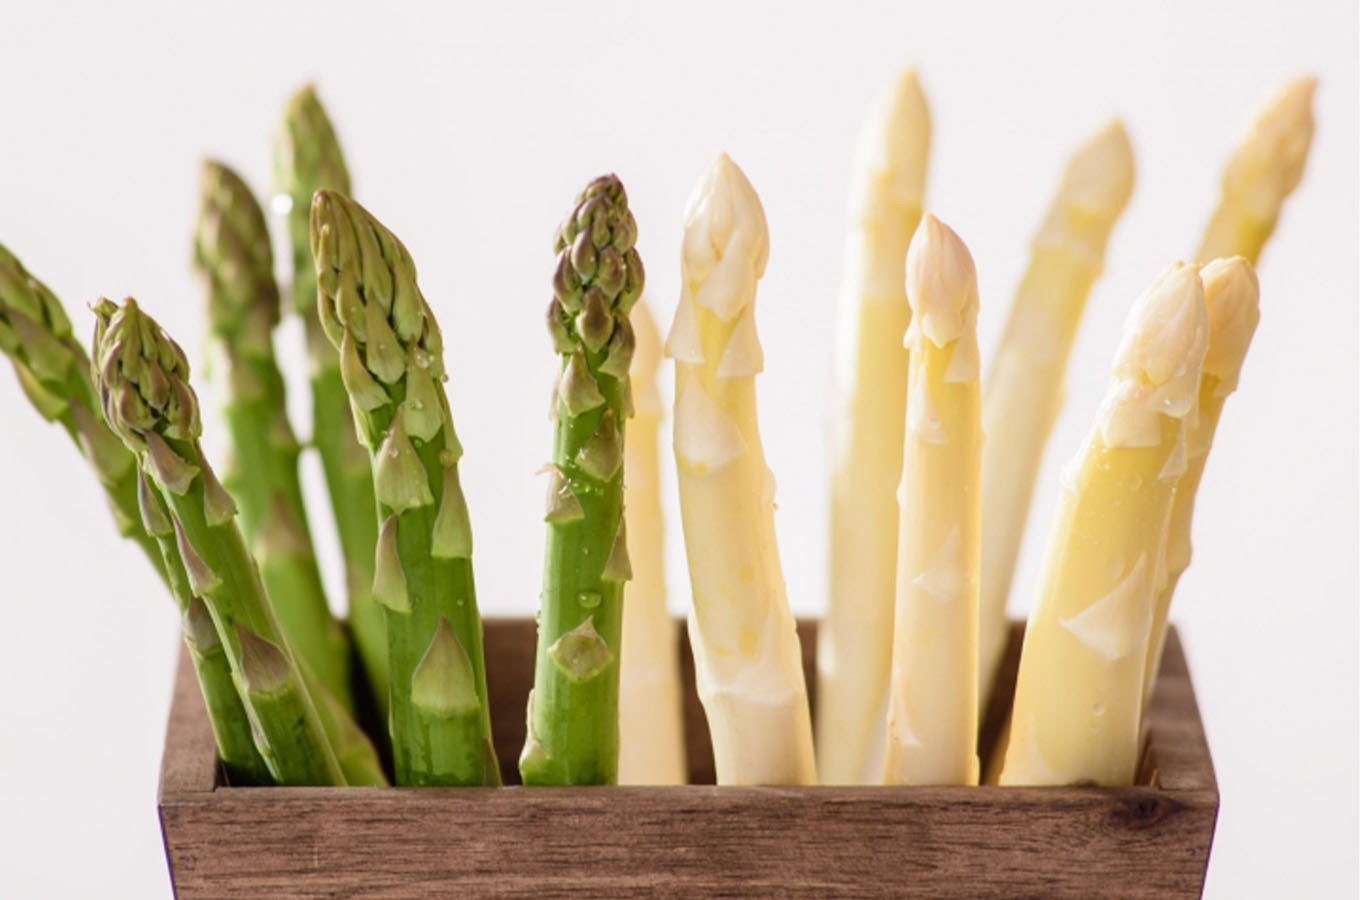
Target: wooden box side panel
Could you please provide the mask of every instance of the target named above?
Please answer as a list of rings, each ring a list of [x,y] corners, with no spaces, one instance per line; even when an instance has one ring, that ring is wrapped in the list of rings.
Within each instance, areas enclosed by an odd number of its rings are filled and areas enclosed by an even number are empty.
[[[177,835],[175,852],[193,864],[176,872],[179,897],[188,898],[465,896],[559,898],[688,897],[944,898],[1192,898],[1200,895],[1208,839],[1203,811],[1150,795],[1158,792],[1136,788],[1104,793],[1074,789],[1012,790],[1003,797],[969,797],[963,788],[825,788],[814,790],[691,786],[660,791],[643,788],[531,788],[401,791],[341,791],[338,798],[298,789],[222,791],[216,803],[199,799],[165,806],[166,825]]]

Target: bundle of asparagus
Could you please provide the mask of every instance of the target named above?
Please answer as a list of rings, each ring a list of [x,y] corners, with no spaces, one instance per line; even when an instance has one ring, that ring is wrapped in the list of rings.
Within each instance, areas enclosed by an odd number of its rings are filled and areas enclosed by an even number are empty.
[[[220,481],[199,443],[204,426],[185,353],[135,301],[95,303],[93,352],[85,354],[57,297],[0,245],[0,345],[36,412],[65,429],[106,493],[120,533],[138,543],[175,601],[225,773],[233,784],[354,785],[500,785],[472,564],[472,525],[463,490],[440,331],[402,241],[350,197],[349,174],[330,119],[310,86],[290,99],[276,146],[277,209],[286,216],[294,272],[289,291],[279,291],[266,216],[243,178],[219,161],[204,163],[193,265],[204,283],[232,453]],[[688,634],[720,784],[978,783],[978,726],[1004,642],[1005,610],[1025,519],[1083,309],[1133,185],[1132,154],[1122,124],[1109,124],[1074,153],[1036,239],[984,389],[979,388],[977,276],[971,254],[953,231],[922,209],[931,123],[914,71],[895,79],[872,110],[856,164],[842,301],[831,519],[831,601],[818,653],[818,770],[799,639],[787,601],[774,525],[774,477],[764,460],[754,386],[765,361],[755,325],[755,294],[770,254],[765,209],[746,175],[723,153],[707,169],[684,210],[681,295],[663,351],[675,361],[674,460],[692,595]],[[1135,776],[1143,719],[1159,667],[1174,588],[1189,564],[1191,520],[1209,449],[1259,319],[1255,262],[1301,176],[1310,144],[1312,80],[1295,81],[1266,106],[1231,159],[1194,264],[1170,266],[1133,305],[1096,423],[1064,477],[1039,591],[1027,628],[999,783],[1128,785]],[[686,780],[676,624],[666,611],[656,372],[663,348],[644,306],[636,223],[620,179],[609,174],[588,183],[557,232],[547,330],[558,360],[536,666],[519,769],[525,784],[681,783]],[[313,447],[321,460],[344,558],[349,627],[330,613],[304,502],[298,462]],[[285,383],[272,341],[286,292],[306,334],[313,416],[309,441],[298,441],[285,412]],[[386,725],[367,735],[358,723],[374,710]]]

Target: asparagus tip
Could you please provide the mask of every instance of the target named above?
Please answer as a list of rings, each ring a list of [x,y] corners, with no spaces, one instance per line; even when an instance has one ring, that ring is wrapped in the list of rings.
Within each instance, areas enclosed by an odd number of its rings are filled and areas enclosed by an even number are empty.
[[[917,333],[928,339],[937,347],[942,347],[963,335],[977,315],[978,293],[975,264],[967,247],[953,230],[930,213],[925,213],[922,218],[909,246],[906,262],[906,294],[914,315],[906,338],[909,344]]]

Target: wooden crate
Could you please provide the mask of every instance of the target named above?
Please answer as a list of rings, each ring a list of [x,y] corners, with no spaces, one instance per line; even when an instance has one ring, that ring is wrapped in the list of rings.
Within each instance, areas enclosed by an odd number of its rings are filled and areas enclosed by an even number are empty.
[[[166,738],[159,799],[161,825],[174,888],[180,900],[200,898],[597,898],[969,898],[973,900],[1028,898],[1193,898],[1200,897],[1219,804],[1215,777],[1181,647],[1173,630],[1148,718],[1150,730],[1137,786],[1129,788],[865,787],[714,787],[711,751],[686,649],[686,724],[693,782],[685,787],[374,789],[338,788],[237,788],[224,785],[203,705],[186,655],[180,662]],[[508,782],[516,780],[515,763],[523,739],[525,701],[532,679],[535,628],[530,620],[490,620],[486,624],[487,663],[497,750]],[[981,743],[990,746],[1013,690],[1021,627],[1017,623]],[[802,623],[803,653],[811,687],[816,628]]]

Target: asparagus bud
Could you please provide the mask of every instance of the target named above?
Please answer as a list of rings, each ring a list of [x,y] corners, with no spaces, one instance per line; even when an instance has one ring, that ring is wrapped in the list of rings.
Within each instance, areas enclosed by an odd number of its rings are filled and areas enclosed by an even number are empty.
[[[905,338],[911,359],[902,473],[891,686],[887,720],[885,782],[912,784],[977,784],[979,772],[977,753],[977,654],[980,533],[980,473],[982,445],[977,340],[978,290],[973,260],[955,232],[930,215],[923,217],[906,258],[906,287],[914,318]]]
[[[1311,145],[1314,126],[1311,105],[1317,83],[1315,78],[1300,78],[1290,83],[1263,105],[1227,164],[1221,181],[1221,198],[1205,230],[1196,258],[1202,262],[1239,255],[1254,265],[1258,263],[1264,245],[1273,232],[1284,202],[1300,182]]]
[[[768,231],[761,202],[743,172],[723,154],[709,168],[687,204],[682,254],[682,295],[666,345],[667,355],[676,360],[674,447],[693,602],[689,622],[698,689],[712,737],[719,784],[810,784],[816,780],[811,728],[799,643],[786,595],[774,529],[774,479],[764,460],[756,416],[754,377],[764,366],[755,326],[754,307],[756,284],[768,260]]]
[[[312,405],[311,442],[320,457],[345,564],[350,628],[370,683],[385,714],[389,688],[386,630],[382,609],[370,592],[374,577],[374,548],[377,542],[377,513],[367,452],[358,443],[339,366],[339,357],[321,329],[317,311],[317,288],[310,244],[310,208],[315,191],[329,189],[347,195],[351,194],[349,173],[333,127],[311,84],[289,99],[275,146],[276,202],[286,209],[293,264],[291,307],[302,318],[310,360]]]
[[[1198,413],[1186,432],[1186,470],[1177,483],[1168,534],[1166,584],[1157,592],[1144,681],[1145,704],[1149,698],[1161,667],[1169,609],[1178,580],[1191,562],[1191,524],[1198,490],[1218,423],[1228,396],[1237,388],[1239,373],[1259,320],[1259,288],[1254,269],[1243,257],[1210,261],[1201,271],[1208,317],[1208,346],[1198,390]]]
[[[633,413],[629,371],[636,341],[627,315],[641,294],[644,275],[635,245],[637,230],[623,185],[614,175],[597,177],[582,192],[556,235],[557,266],[548,316],[549,334],[560,361],[552,470],[554,488],[549,499],[547,545],[534,686],[528,707],[528,733],[519,766],[525,784],[609,784],[617,781],[619,735],[618,704],[623,585],[631,576],[623,514],[624,421]]]
[[[417,284],[415,265],[401,242],[360,205],[336,192],[318,191],[312,205],[310,235],[319,291],[318,312],[323,329],[337,351],[359,438],[370,451],[374,489],[381,525],[376,543],[373,594],[385,609],[391,678],[389,723],[399,784],[499,784],[500,776],[491,747],[480,619],[474,591],[470,525],[458,473],[460,448],[443,384],[446,379],[439,328]]]
[[[930,138],[929,112],[914,70],[909,70],[890,84],[872,108],[861,135],[852,183],[835,386],[837,408],[832,439],[830,581],[827,616],[819,633],[816,750],[822,783],[860,783],[879,778],[891,654],[898,511],[894,492],[900,479],[907,399],[908,354],[900,342],[912,317],[901,277],[909,243],[920,219]]]
[[[1166,538],[1176,485],[1186,469],[1185,426],[1194,419],[1209,327],[1203,287],[1194,266],[1176,265],[1164,272],[1133,306],[1113,369],[1113,377],[1092,431],[1065,474],[1062,495],[1045,562],[1039,596],[1030,615],[1019,670],[1008,746],[1000,779],[1002,785],[1045,785],[1084,782],[1114,786],[1131,784],[1137,766],[1143,681],[1156,593],[1164,579]]]
[[[103,411],[112,428],[133,453],[168,509],[190,591],[205,603],[226,653],[260,750],[274,779],[283,784],[345,784],[345,778],[292,651],[276,619],[236,521],[236,505],[216,477],[198,444],[201,431],[198,401],[188,382],[189,368],[183,352],[130,297],[121,308],[104,299],[95,308],[94,372]]]
[[[273,273],[273,255],[263,213],[241,177],[224,165],[211,161],[204,163],[201,186],[201,209],[195,237],[195,267],[206,287],[210,325],[225,365],[225,416],[235,451],[222,481],[240,505],[241,526],[257,560],[276,615],[295,649],[332,695],[351,708],[348,645],[343,632],[330,613],[312,544],[298,471],[299,448],[286,415],[285,385],[274,356],[272,333],[280,318],[279,292]]]
[[[1134,179],[1132,150],[1122,125],[1113,121],[1081,146],[1071,158],[1053,202],[1032,245],[1031,263],[1018,289],[983,392],[984,432],[988,438],[983,450],[983,538],[981,564],[979,659],[980,710],[984,710],[1005,646],[1009,626],[1006,609],[1037,476],[1051,431],[1062,405],[1064,376],[1070,351],[1093,284],[1101,271],[1108,237],[1129,201]]]

